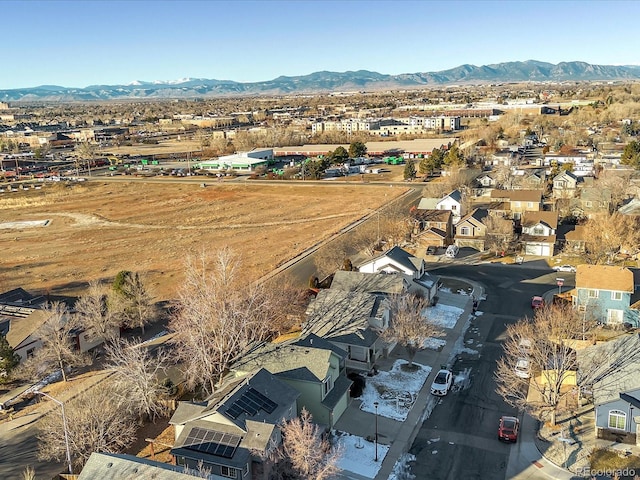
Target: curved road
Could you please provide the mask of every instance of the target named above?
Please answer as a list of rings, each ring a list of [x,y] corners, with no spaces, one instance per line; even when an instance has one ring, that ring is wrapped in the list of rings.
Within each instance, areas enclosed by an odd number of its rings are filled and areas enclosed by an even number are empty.
[[[460,356],[454,367],[455,372],[471,368],[471,388],[447,396],[436,407],[429,418],[425,420],[410,450],[417,458],[412,470],[418,480],[503,480],[513,477],[513,471],[507,478],[507,467],[512,446],[497,441],[497,425],[501,415],[517,415],[517,411],[505,403],[495,391],[496,384],[493,377],[494,365],[502,353],[501,343],[507,326],[526,316],[531,314],[530,300],[533,295],[539,295],[555,287],[556,272],[552,271],[544,262],[530,264],[516,265],[489,264],[465,265],[454,263],[442,267],[436,266],[430,273],[472,280],[483,285],[487,296],[486,301],[481,302],[479,310],[484,313],[477,317],[465,335],[465,346],[477,351],[479,355],[465,353]],[[568,286],[573,283],[574,274],[564,275]],[[543,476],[522,478],[548,478]]]

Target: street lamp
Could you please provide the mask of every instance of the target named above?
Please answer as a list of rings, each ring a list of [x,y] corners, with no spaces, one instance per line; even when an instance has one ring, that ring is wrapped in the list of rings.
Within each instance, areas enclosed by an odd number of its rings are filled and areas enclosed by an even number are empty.
[[[70,475],[73,475],[71,457],[70,453],[68,433],[67,426],[66,417],[63,402],[59,401],[48,394],[40,391],[35,391],[34,393],[44,396],[48,398],[56,403],[61,406],[64,433],[66,452],[67,459],[69,472]]]
[[[373,404],[375,408],[375,436],[374,440],[375,444],[375,456],[374,461],[378,462],[378,408],[379,404],[377,401]]]

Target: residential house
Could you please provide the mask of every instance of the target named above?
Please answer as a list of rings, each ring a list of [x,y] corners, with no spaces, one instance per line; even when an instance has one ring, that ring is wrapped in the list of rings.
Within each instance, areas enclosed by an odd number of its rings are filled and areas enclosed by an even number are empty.
[[[104,480],[142,479],[165,480],[192,480],[196,477],[191,474],[184,472],[184,467],[177,466],[127,454],[101,453],[93,452],[84,466],[81,473],[76,477],[76,480],[93,480],[97,479]],[[198,471],[195,468],[194,474]]]
[[[635,216],[640,217],[640,198],[635,197],[628,200],[618,209],[618,213],[625,215]]]
[[[532,212],[543,210],[543,190],[492,190],[491,195],[492,201],[498,204],[491,208],[492,213],[497,214],[502,213],[515,220],[519,220],[525,211]],[[503,204],[502,208],[499,204]]]
[[[280,423],[295,418],[297,410],[296,401],[301,394],[263,368],[247,376],[230,378],[215,392],[203,402],[180,402],[169,423],[175,426],[175,441],[171,452],[177,465],[193,469],[204,468],[210,470],[212,478],[240,479],[247,480],[262,471],[262,456],[268,453],[273,446],[281,443]]]
[[[546,187],[546,175],[544,170],[538,169],[531,172],[525,172],[522,178],[520,183],[521,189],[544,190]]]
[[[29,357],[33,355],[37,349],[42,347],[42,343],[38,333],[49,317],[44,310],[49,302],[50,298],[43,296],[35,296],[20,288],[16,288],[0,295],[0,334],[4,334],[13,351],[20,356],[21,361],[25,361]],[[80,352],[86,352],[103,343],[104,339],[96,336],[88,331],[78,329],[71,333],[76,347]]]
[[[607,188],[589,187],[580,188],[578,197],[579,205],[583,216],[590,217],[596,214],[608,214],[611,212],[612,204],[612,194],[611,190]]]
[[[470,247],[483,252],[485,248],[485,237],[487,229],[483,221],[488,215],[488,210],[483,208],[475,208],[472,212],[463,217],[455,226],[455,244],[459,247]]]
[[[525,254],[529,255],[544,256],[553,256],[556,239],[556,232],[558,224],[558,217],[557,212],[537,211],[530,212],[528,211],[523,214],[521,221],[522,231],[520,240],[524,247]]]
[[[640,445],[640,334],[633,333],[602,343],[578,351],[579,383],[584,392],[592,392],[594,407],[596,437],[608,440]]]
[[[303,326],[302,335],[314,334],[327,340],[334,345],[347,352],[346,365],[347,369],[369,372],[374,369],[376,361],[381,357],[387,355],[394,345],[388,345],[380,336],[381,332],[389,327],[389,309],[384,297],[368,293],[330,289],[319,290],[317,297],[309,305],[306,312],[307,319]]]
[[[461,192],[459,190],[455,190],[450,193],[446,195],[441,199],[437,203],[435,208],[439,210],[449,210],[452,212],[453,218],[452,220],[454,224],[458,222],[462,216],[466,213],[463,201]]]
[[[552,194],[554,198],[573,198],[577,196],[579,178],[569,171],[564,171],[553,178],[553,183]]]
[[[485,172],[476,177],[475,181],[478,186],[482,188],[495,188],[497,185],[497,181],[494,174]]]
[[[409,292],[419,291],[428,302],[431,302],[436,295],[439,283],[438,277],[433,276],[426,272],[426,263],[423,259],[415,257],[401,248],[396,246],[380,255],[363,263],[358,266],[358,271],[364,273],[395,273],[404,275],[409,281]]]
[[[453,233],[453,216],[452,212],[448,210],[428,209],[421,210],[417,209],[411,212],[414,223],[413,235],[419,245],[424,247],[433,246],[445,247],[452,243]]]
[[[584,252],[586,247],[586,228],[582,225],[575,225],[573,229],[565,232],[564,237],[564,241],[568,249],[573,252],[578,253]]]
[[[632,270],[626,267],[599,265],[588,265],[584,264],[577,266],[575,285],[575,289],[572,293],[572,303],[579,311],[602,323],[617,325],[626,323],[634,327],[640,327],[640,274],[638,270]]]
[[[346,377],[345,361],[348,353],[328,341],[312,334],[302,339],[281,343],[265,343],[254,349],[232,366],[233,373],[243,375],[262,367],[300,393],[297,402],[297,411],[299,416],[303,408],[310,412],[314,422],[332,429],[350,403],[349,389],[353,382]]]

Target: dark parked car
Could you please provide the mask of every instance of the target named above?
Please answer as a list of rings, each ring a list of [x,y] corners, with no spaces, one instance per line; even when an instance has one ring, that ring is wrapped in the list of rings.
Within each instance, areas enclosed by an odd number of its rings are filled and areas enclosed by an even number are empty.
[[[437,248],[439,247],[433,246],[429,246],[428,248],[427,246],[426,253],[428,255],[435,255],[437,252]]]

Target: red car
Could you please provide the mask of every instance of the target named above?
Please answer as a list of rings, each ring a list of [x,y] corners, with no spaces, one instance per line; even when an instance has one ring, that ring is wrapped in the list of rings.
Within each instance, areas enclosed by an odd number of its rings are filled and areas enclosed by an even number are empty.
[[[502,416],[499,423],[498,436],[499,440],[509,442],[516,442],[518,437],[519,429],[519,422],[518,418],[509,416]]]
[[[532,309],[536,309],[545,307],[544,306],[544,299],[540,296],[533,296],[531,301],[531,305]]]

